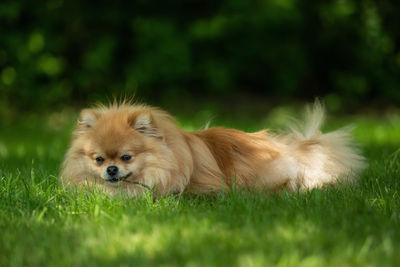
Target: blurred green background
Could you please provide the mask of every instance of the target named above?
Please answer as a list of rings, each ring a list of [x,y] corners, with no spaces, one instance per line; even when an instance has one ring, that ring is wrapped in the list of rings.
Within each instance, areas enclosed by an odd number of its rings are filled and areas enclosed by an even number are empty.
[[[129,266],[133,265],[250,266],[400,266],[400,182],[399,177],[400,163],[400,1],[378,0],[221,0],[152,1],[0,0],[0,266]],[[370,166],[360,178],[356,186],[320,189],[305,193],[256,195],[238,192],[197,198],[172,196],[153,202],[151,198],[129,201],[108,198],[100,194],[71,194],[58,185],[59,168],[80,109],[95,102],[134,94],[141,100],[172,112],[184,130],[198,130],[208,123],[254,132],[265,127],[276,131],[297,115],[305,102],[312,102],[316,96],[322,98],[331,115],[322,131],[328,131],[353,123],[356,127],[354,134]]]
[[[368,108],[389,109],[400,103],[400,1],[376,0],[271,0],[247,1],[243,0],[129,1],[105,1],[49,0],[45,1],[3,0],[0,4],[0,114],[7,118],[20,111],[54,110],[69,106],[83,106],[95,100],[102,100],[116,96],[136,94],[139,98],[153,104],[172,106],[211,101],[250,102],[281,103],[295,100],[309,101],[316,97],[323,97],[331,111],[352,111]]]

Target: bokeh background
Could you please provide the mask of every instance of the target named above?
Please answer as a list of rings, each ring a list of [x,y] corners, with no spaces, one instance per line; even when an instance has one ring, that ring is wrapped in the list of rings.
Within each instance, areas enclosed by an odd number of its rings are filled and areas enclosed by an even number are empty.
[[[393,109],[400,103],[400,2],[385,0],[263,0],[255,1],[233,0],[110,1],[52,0],[43,1],[15,0],[3,0],[0,4],[0,112],[4,120],[18,113],[61,109],[67,107],[80,107],[97,100],[105,100],[117,96],[134,94],[142,100],[165,107],[195,107],[202,102],[230,105],[247,103],[251,106],[261,102],[272,105],[297,101],[309,101],[316,97],[322,97],[332,112],[349,112],[368,109],[382,110]]]
[[[0,266],[157,266],[162,265],[225,266],[400,266],[400,107],[400,0],[168,0],[105,1],[69,0],[0,0]],[[265,127],[274,132],[284,129],[291,117],[298,117],[303,106],[318,97],[325,102],[329,114],[323,132],[351,124],[355,125],[354,136],[369,164],[356,186],[328,188],[303,193],[251,194],[234,190],[215,196],[171,196],[153,201],[150,195],[137,201],[109,198],[94,191],[80,191],[75,194],[65,190],[58,184],[60,167],[80,110],[98,101],[106,101],[135,94],[137,99],[169,110],[184,130],[202,129],[206,124],[238,128],[245,131],[255,131]]]

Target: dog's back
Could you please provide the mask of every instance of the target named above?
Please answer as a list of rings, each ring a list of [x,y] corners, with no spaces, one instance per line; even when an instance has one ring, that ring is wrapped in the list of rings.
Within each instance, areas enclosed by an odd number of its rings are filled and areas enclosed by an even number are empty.
[[[253,133],[247,133],[237,130],[218,127],[186,134],[188,142],[192,149],[194,165],[193,173],[189,187],[195,191],[203,189],[219,189],[224,186],[236,185],[241,187],[258,188],[275,188],[283,186],[290,190],[301,190],[319,187],[325,184],[353,180],[366,165],[351,136],[351,129],[347,128],[324,134],[319,131],[324,119],[324,111],[320,103],[316,102],[312,110],[308,112],[305,122],[299,127],[291,127],[291,132],[283,135],[272,135],[265,131]]]

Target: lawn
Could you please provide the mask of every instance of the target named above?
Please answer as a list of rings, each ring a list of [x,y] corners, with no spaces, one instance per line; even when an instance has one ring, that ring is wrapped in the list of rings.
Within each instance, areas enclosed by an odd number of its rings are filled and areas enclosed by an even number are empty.
[[[30,115],[24,119],[0,123],[0,266],[149,266],[156,265],[173,266],[177,265],[194,266],[313,266],[400,266],[400,114],[376,116],[370,115],[356,115],[331,119],[325,128],[330,129],[352,122],[356,125],[355,135],[361,144],[370,165],[357,184],[350,186],[329,187],[305,193],[272,193],[266,194],[232,191],[217,195],[201,196],[186,195],[165,197],[155,201],[148,195],[139,199],[111,198],[92,190],[88,192],[67,192],[58,185],[58,168],[68,144],[68,137],[76,117],[76,112],[60,112],[48,115]],[[281,126],[286,113],[281,110],[274,110],[271,116],[263,117],[229,114],[214,117],[212,124],[226,125],[246,130],[255,130],[264,126]],[[177,115],[181,125],[188,130],[200,128],[212,114],[207,109],[203,112]]]

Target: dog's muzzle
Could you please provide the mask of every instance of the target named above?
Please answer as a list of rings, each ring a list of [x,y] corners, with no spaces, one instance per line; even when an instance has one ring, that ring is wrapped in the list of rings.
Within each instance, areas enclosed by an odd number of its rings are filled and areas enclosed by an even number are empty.
[[[120,177],[116,177],[105,179],[105,181],[112,184],[117,184],[115,183],[121,182],[125,180],[130,176],[131,176],[132,172],[128,173],[127,175]]]

